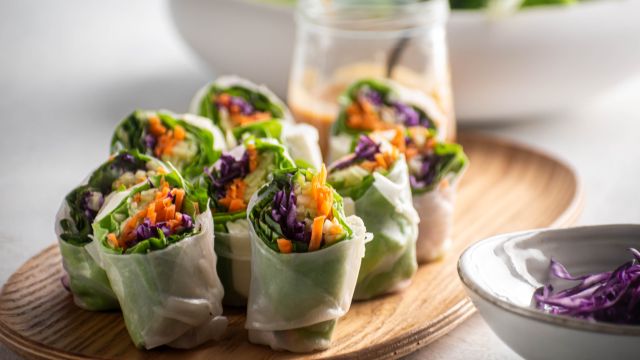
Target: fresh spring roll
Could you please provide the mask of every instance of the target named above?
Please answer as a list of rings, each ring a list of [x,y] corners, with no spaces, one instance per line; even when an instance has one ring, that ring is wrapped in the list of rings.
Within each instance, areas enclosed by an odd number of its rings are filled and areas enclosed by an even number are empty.
[[[376,132],[369,135],[361,135],[354,152],[331,165],[329,172],[328,181],[345,200],[345,210],[348,215],[351,211],[362,219],[368,232],[373,233],[373,240],[367,243],[365,255],[362,261],[354,296],[355,300],[365,300],[384,294],[400,290],[409,285],[417,269],[416,252],[416,241],[418,234],[418,224],[420,220],[412,204],[412,197],[407,164],[403,154]]]
[[[405,152],[409,169],[411,186],[413,194],[413,204],[421,218],[419,226],[419,237],[416,248],[418,262],[423,263],[435,260],[443,256],[450,246],[452,233],[455,196],[455,191],[460,178],[467,166],[468,160],[461,146],[457,144],[437,142],[432,131],[422,128],[408,128],[405,135],[406,143]]]
[[[302,352],[326,349],[330,346],[333,331],[338,319],[349,310],[362,258],[365,252],[365,228],[361,219],[356,216],[345,217],[342,198],[326,183],[326,169],[322,166],[320,172],[316,174],[308,170],[298,169],[276,172],[272,181],[260,189],[252,198],[247,211],[250,228],[252,254],[251,273],[251,286],[248,303],[246,327],[249,331],[249,340],[253,343],[267,345],[274,349]]]
[[[163,172],[168,172],[166,166],[159,160],[134,151],[117,153],[89,175],[88,179],[69,193],[65,198],[56,217],[55,229],[62,258],[63,265],[68,277],[68,286],[73,295],[74,301],[78,306],[87,310],[99,311],[104,310],[117,309],[119,305],[116,297],[112,290],[106,274],[96,263],[87,251],[86,246],[92,242],[92,223],[105,202],[110,197],[133,186],[138,183],[146,181],[147,177],[156,175]]]
[[[218,159],[221,151],[227,149],[222,132],[207,119],[189,114],[179,115],[164,111],[139,111],[134,112],[120,123],[114,132],[111,143],[111,151],[113,152],[123,149],[134,149],[142,153],[154,156],[175,166],[185,178],[191,179],[202,173],[203,168],[212,164]]]
[[[191,348],[209,340],[218,338],[226,328],[227,320],[221,316],[224,291],[216,272],[213,225],[206,192],[188,189],[176,170],[168,174],[155,176],[128,191],[124,197],[110,200],[98,215],[93,227],[95,240],[89,247],[90,254],[105,270],[120,304],[127,329],[132,340],[137,347],[149,349],[162,345],[180,348]]]
[[[446,136],[443,131],[446,119],[439,110],[435,102],[422,93],[407,89],[390,81],[381,81],[365,79],[355,83],[347,89],[340,99],[341,110],[332,130],[330,149],[331,158],[342,156],[355,148],[359,134],[375,131],[392,134],[391,129],[402,130],[405,134],[404,138],[391,135],[389,140],[404,153],[408,163],[414,206],[421,218],[416,253],[419,264],[440,258],[450,245],[452,228],[455,191],[456,185],[468,161],[460,145],[443,142]]]
[[[253,194],[269,180],[275,170],[294,168],[295,164],[281,144],[276,139],[268,138],[261,139],[249,137],[240,145],[226,153],[210,168],[206,169],[201,181],[207,190],[211,200],[210,205],[213,214],[215,237],[215,250],[218,257],[217,270],[225,290],[224,304],[234,306],[246,306],[251,276],[251,249],[248,223],[246,213],[247,205]]]
[[[403,87],[389,80],[385,81],[369,79],[364,79],[356,82],[347,88],[339,98],[340,110],[337,118],[332,127],[331,133],[329,157],[332,163],[352,152],[358,140],[360,134],[365,134],[375,131],[389,130],[401,126],[408,128],[413,127],[421,127],[437,131],[438,140],[444,140],[446,136],[445,132],[446,118],[434,100],[420,92]]]
[[[295,124],[292,115],[284,103],[271,91],[267,87],[255,84],[247,80],[234,76],[223,76],[202,88],[195,96],[191,103],[190,112],[209,118],[224,131],[229,147],[233,147],[247,135],[253,135],[259,137],[271,137],[279,139],[287,148],[293,159],[302,166],[319,169],[322,160],[317,129],[307,124]]]

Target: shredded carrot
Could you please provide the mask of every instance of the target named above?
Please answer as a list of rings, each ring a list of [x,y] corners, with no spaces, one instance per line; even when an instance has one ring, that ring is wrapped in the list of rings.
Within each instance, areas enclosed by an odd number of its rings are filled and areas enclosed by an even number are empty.
[[[313,176],[311,183],[311,194],[316,203],[317,213],[318,215],[322,215],[331,218],[332,216],[333,194],[331,189],[326,184],[327,171],[325,166],[323,163],[320,170],[316,175]]]
[[[164,175],[168,173],[165,169],[166,168],[160,167],[159,166],[156,170],[157,173],[161,175]]]
[[[160,120],[157,116],[151,116],[149,119],[149,132],[156,137],[160,136],[166,133],[167,129],[162,124]]]
[[[225,196],[217,202],[227,208],[230,212],[234,212],[246,209],[247,205],[244,200],[244,195],[246,188],[246,183],[241,179],[235,179],[232,183],[228,185],[227,190]]]
[[[378,166],[384,168],[382,169],[387,169],[388,167],[388,165],[383,154],[382,153],[378,153],[374,155],[375,160]]]
[[[230,116],[232,121],[237,125],[241,126],[246,125],[257,122],[271,119],[271,115],[267,112],[256,112],[250,115],[245,115],[239,112],[240,109],[236,109],[239,111],[234,112],[232,111]],[[229,109],[232,110],[234,109]]]
[[[291,253],[293,249],[291,241],[287,239],[283,238],[278,238],[277,240],[277,244],[279,249],[281,253]]]
[[[185,194],[185,191],[182,189],[175,189],[175,201],[176,211],[181,211],[182,209],[182,205]]]
[[[186,135],[185,129],[181,126],[180,125],[176,125],[173,130],[174,134],[174,139],[180,141],[185,139]]]
[[[159,157],[163,155],[171,155],[175,146],[186,138],[186,131],[182,126],[176,125],[172,130],[168,130],[161,122],[157,116],[153,116],[149,118],[149,132],[157,139],[157,143],[154,149],[154,155]]]
[[[449,181],[447,180],[449,179],[442,179],[439,185],[440,185],[440,188],[444,190],[445,189],[447,189],[450,185]]]
[[[256,148],[254,144],[248,144],[246,150],[248,154],[249,160],[249,168],[252,172],[257,168],[258,164],[258,154]]]
[[[406,150],[406,140],[404,135],[405,131],[404,132],[404,127],[400,125],[397,125],[395,133],[393,139],[391,140],[391,144],[395,147],[401,152],[404,153]]]
[[[219,103],[224,106],[226,106],[230,103],[231,99],[231,96],[225,93],[222,93],[218,95],[216,99],[218,103]]]
[[[308,249],[310,251],[314,251],[320,249],[322,239],[324,222],[327,216],[322,215],[314,218],[312,226],[312,230],[311,237]]]
[[[152,225],[155,225],[156,221],[157,215],[155,211],[155,207],[154,204],[150,204],[147,208],[147,212],[146,216],[149,220]]]
[[[110,233],[107,235],[107,239],[112,246],[117,248],[119,245],[117,238],[114,233]]]

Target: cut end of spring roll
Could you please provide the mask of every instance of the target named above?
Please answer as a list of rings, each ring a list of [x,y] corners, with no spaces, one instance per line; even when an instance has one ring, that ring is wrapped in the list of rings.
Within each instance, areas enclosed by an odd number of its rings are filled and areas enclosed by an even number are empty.
[[[276,173],[272,181],[254,195],[249,206],[248,215],[252,245],[252,272],[246,327],[250,332],[250,340],[273,348],[299,352],[306,352],[328,348],[335,322],[349,310],[367,236],[363,221],[356,216],[346,217],[343,210],[342,199],[326,182],[326,170],[323,165],[319,172],[297,169]]]
[[[212,339],[218,338],[226,326],[226,321],[222,317],[222,299],[224,291],[216,272],[216,256],[214,252],[213,223],[206,192],[192,188],[175,172],[156,176],[128,191],[127,196],[115,205],[110,206],[113,210],[93,224],[95,241],[89,245],[91,254],[106,272],[120,304],[127,329],[137,347],[149,349],[164,345],[180,347],[191,347]]]
[[[220,151],[226,149],[226,144],[222,131],[206,119],[192,114],[179,115],[166,111],[135,111],[118,125],[113,135],[111,143],[111,151],[113,152],[123,149],[136,150],[142,153],[154,156],[166,162],[170,162],[188,179],[198,175],[204,166],[211,166],[219,156]]]

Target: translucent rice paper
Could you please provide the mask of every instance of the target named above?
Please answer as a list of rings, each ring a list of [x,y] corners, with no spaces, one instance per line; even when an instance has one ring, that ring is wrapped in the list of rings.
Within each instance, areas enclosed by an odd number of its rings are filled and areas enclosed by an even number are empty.
[[[377,172],[373,173],[374,181],[364,195],[355,201],[355,214],[363,220],[368,232],[373,233],[373,240],[366,244],[366,250],[359,273],[355,292],[354,299],[359,300],[369,299],[387,293],[399,290],[409,285],[417,269],[416,250],[416,241],[418,234],[418,224],[420,220],[416,211],[412,205],[412,198],[407,165],[403,155],[395,163],[390,172],[386,177]]]
[[[208,119],[197,115],[191,114],[184,114],[180,115],[173,115],[178,119],[180,119],[191,125],[195,126],[208,131],[212,134],[214,143],[213,146],[214,150],[223,151],[227,150],[227,146],[224,135],[220,129],[216,126]]]
[[[118,309],[119,305],[116,296],[112,290],[107,276],[104,270],[96,263],[87,250],[87,244],[79,246],[68,243],[60,238],[63,231],[59,221],[66,218],[70,218],[68,203],[64,199],[56,216],[55,225],[55,230],[62,259],[63,266],[69,278],[69,284],[75,304],[84,309],[94,311],[100,311]]]
[[[330,346],[333,330],[337,320],[349,310],[362,257],[364,256],[366,231],[362,220],[354,215],[345,219],[353,231],[352,238],[314,252],[284,254],[273,251],[256,234],[251,223],[250,229],[252,252],[252,269],[251,288],[247,310],[247,321],[245,326],[249,331],[249,339],[252,343],[267,345],[276,350],[286,350],[294,352],[307,352],[326,349]],[[251,202],[255,203],[256,195]]]
[[[322,162],[322,156],[319,144],[319,137],[318,130],[314,127],[310,125],[301,123],[297,124],[284,123],[283,126],[283,130],[282,139],[285,146],[294,160],[301,160],[307,163],[317,170],[320,169]]]
[[[331,135],[329,146],[329,164],[331,164],[338,160],[343,158],[349,154],[353,152],[352,147],[353,141],[355,137],[349,135],[344,133],[336,135]]]
[[[224,292],[216,271],[216,256],[214,252],[214,243],[213,224],[210,209],[195,218],[195,224],[201,229],[197,235],[186,238],[163,249],[143,254],[114,254],[96,241],[92,242],[89,250],[91,254],[106,271],[114,291],[120,303],[126,326],[132,340],[137,347],[149,349],[162,345],[167,345],[177,348],[191,348],[212,339],[218,339],[226,329],[227,319],[221,316],[223,310],[221,302]]]
[[[419,263],[424,263],[436,260],[444,255],[451,246],[452,242],[452,234],[454,207],[456,188],[456,183],[446,186],[440,185],[432,191],[421,194],[415,194],[413,198],[413,204],[421,219],[419,226],[419,237],[416,246],[416,254]]]
[[[217,268],[218,274],[225,290],[223,302],[225,305],[236,306],[246,306],[250,288],[251,274],[251,248],[248,222],[245,218],[227,223],[228,233],[220,232],[215,232],[215,251],[218,258]]]

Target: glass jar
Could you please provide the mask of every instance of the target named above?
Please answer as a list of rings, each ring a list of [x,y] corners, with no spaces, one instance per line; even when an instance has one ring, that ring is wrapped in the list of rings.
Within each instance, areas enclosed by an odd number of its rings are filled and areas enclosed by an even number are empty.
[[[297,35],[289,85],[288,102],[293,113],[298,121],[309,123],[318,128],[322,150],[326,157],[331,126],[338,112],[337,99],[341,92],[352,82],[363,77],[390,78],[407,87],[418,90],[430,97],[438,104],[448,123],[440,125],[449,140],[455,140],[455,122],[452,100],[445,24],[449,13],[448,2],[444,0],[299,0],[297,12]]]

